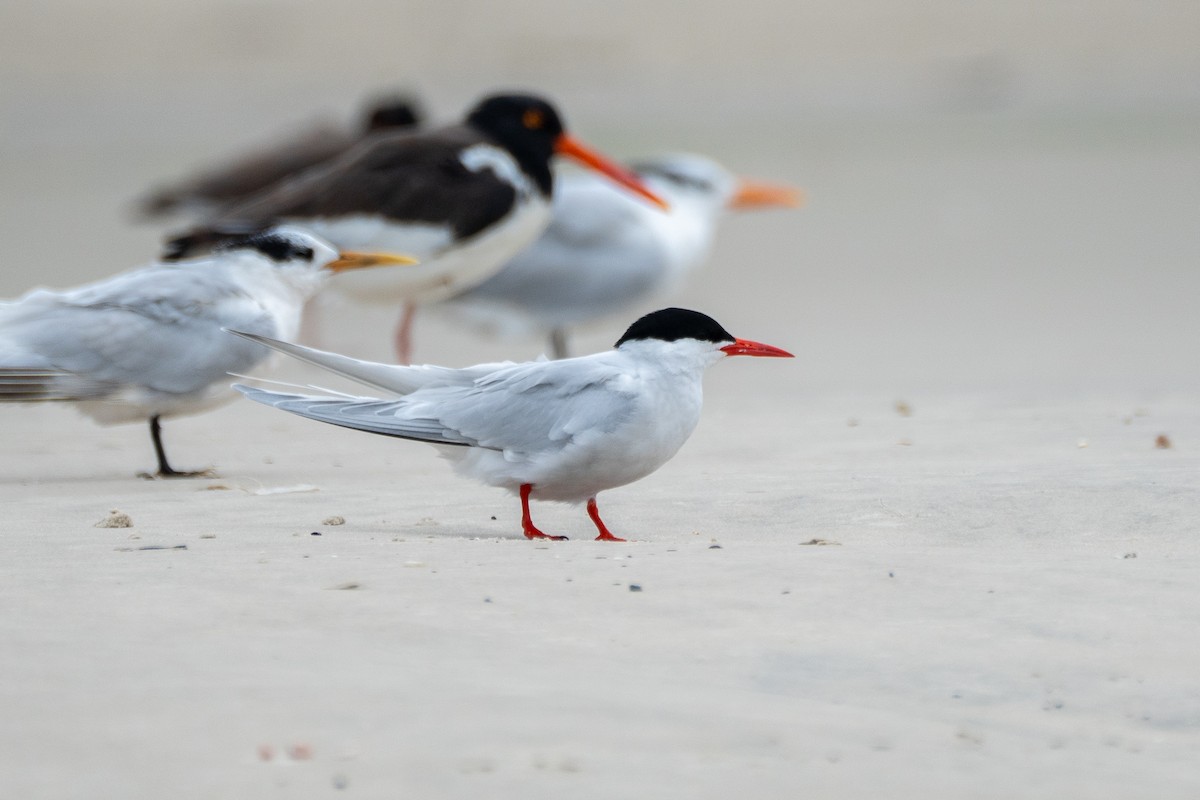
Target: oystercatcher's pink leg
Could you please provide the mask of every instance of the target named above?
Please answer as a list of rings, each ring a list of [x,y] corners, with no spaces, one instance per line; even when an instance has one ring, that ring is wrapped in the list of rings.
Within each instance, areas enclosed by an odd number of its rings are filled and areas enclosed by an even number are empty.
[[[522,504],[522,526],[525,537],[529,539],[546,539],[560,541],[569,539],[565,536],[555,536],[546,534],[534,526],[531,517],[529,505],[529,496],[533,487],[532,484],[523,484],[520,488],[520,496]]]
[[[412,349],[412,329],[417,307],[414,303],[405,303],[394,334],[394,348],[398,365],[411,365]]]

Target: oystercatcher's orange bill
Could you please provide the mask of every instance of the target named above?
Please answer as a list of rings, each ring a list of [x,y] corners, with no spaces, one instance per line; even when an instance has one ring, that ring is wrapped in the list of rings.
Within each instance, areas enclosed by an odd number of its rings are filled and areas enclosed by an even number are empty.
[[[573,158],[586,166],[603,174],[664,210],[669,210],[668,203],[648,188],[637,176],[568,134],[564,133],[559,135],[554,148],[556,153]]]

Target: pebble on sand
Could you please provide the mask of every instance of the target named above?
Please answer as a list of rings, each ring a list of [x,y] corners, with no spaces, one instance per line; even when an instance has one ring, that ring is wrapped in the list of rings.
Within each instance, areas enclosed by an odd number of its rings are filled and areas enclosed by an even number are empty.
[[[101,528],[130,528],[134,526],[131,517],[127,514],[116,509],[112,509],[105,518],[95,523],[94,527]]]

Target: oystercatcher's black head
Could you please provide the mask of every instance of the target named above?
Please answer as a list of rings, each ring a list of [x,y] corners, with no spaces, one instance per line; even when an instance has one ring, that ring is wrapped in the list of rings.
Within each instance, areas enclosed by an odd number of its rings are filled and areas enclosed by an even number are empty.
[[[614,346],[619,347],[627,341],[653,339],[670,342],[685,339],[692,339],[716,343],[723,342],[734,342],[735,338],[711,317],[700,312],[678,308],[668,308],[649,313],[639,319],[632,324]]]
[[[556,109],[545,99],[529,94],[502,94],[487,97],[476,105],[467,117],[467,124],[486,135],[509,151],[547,195],[551,191],[550,160],[555,152],[558,141],[564,132],[564,126]]]
[[[364,131],[373,132],[385,129],[390,129],[414,127],[420,124],[421,116],[419,105],[412,98],[403,95],[390,97],[377,98],[367,109],[364,121]]]
[[[488,136],[511,153],[524,171],[536,184],[545,196],[549,197],[552,190],[550,159],[556,154],[570,157],[590,168],[601,173],[663,209],[668,205],[645,186],[637,176],[568,134],[556,109],[545,99],[529,94],[501,94],[485,98],[467,115],[467,124]]]

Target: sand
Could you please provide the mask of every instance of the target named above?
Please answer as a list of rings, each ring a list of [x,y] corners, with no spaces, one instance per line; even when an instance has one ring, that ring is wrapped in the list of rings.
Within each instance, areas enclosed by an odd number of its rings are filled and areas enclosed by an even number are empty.
[[[29,425],[10,448],[0,489],[6,512],[2,733],[12,796],[259,796],[277,786],[319,797],[341,786],[368,796],[624,796],[646,792],[665,797],[792,796],[799,787],[818,796],[1079,797],[1189,796],[1196,787],[1197,656],[1195,453],[1153,447],[1158,430],[1195,442],[1200,431],[1193,403],[1165,401],[1148,410],[1012,406],[929,398],[903,418],[884,399],[797,397],[804,421],[784,436],[765,430],[779,403],[742,403],[714,396],[701,430],[675,461],[653,478],[601,498],[612,526],[639,541],[620,546],[588,541],[536,544],[518,538],[519,506],[500,492],[456,482],[430,449],[357,436],[243,405],[172,426],[178,457],[200,458],[216,425],[235,445],[222,449],[220,480],[136,481],[130,470],[150,449],[131,429],[97,429],[50,408],[21,414]],[[590,536],[584,514],[552,505],[538,509],[546,529]],[[777,364],[734,363],[719,368],[768,391]],[[133,520],[132,528],[94,528],[114,503]]]
[[[397,31],[406,13],[434,32],[407,51],[349,50],[352,14],[332,25],[316,3],[165,6],[136,26],[88,4],[61,2],[48,11],[6,9],[3,67],[2,295],[94,279],[151,258],[162,229],[132,226],[123,211],[138,190],[323,111],[348,115],[360,90],[404,77],[445,116],[494,83],[544,83],[559,96],[581,134],[620,157],[690,146],[751,174],[805,186],[809,208],[728,220],[713,259],[676,302],[711,312],[736,334],[794,350],[796,361],[730,360],[711,371],[702,426],[676,459],[647,480],[600,496],[606,520],[627,545],[596,543],[581,508],[537,506],[538,524],[572,541],[534,544],[520,537],[517,500],[456,478],[431,448],[330,428],[245,402],[164,425],[168,451],[177,468],[214,467],[212,479],[141,481],[154,461],[145,429],[96,427],[64,407],[1,408],[0,507],[0,796],[37,798],[381,797],[662,798],[1190,798],[1200,795],[1200,493],[1199,277],[1200,140],[1193,63],[1178,53],[1187,7],[1095,70],[1085,43],[1109,54],[1123,19],[1144,19],[1137,5],[1106,2],[1111,28],[1075,43],[1059,65],[1038,61],[1038,43],[1073,25],[1066,12],[1026,40],[985,14],[965,30],[998,30],[995,50],[965,46],[961,14],[933,4],[931,44],[875,60],[853,17],[813,13],[804,41],[829,40],[814,56],[767,36],[782,71],[752,57],[754,36],[742,33],[729,71],[696,61],[713,34],[679,32],[665,6],[636,26],[555,19],[569,34],[504,32],[492,54],[474,34],[444,70],[426,65],[453,36],[444,12],[422,4],[380,12]],[[540,342],[483,341],[430,315],[418,327],[418,358],[450,364],[537,355]],[[322,312],[324,344],[363,357],[386,357],[391,310],[353,311],[333,302]],[[279,33],[261,53],[227,32],[230,18]],[[624,325],[617,320],[576,337],[580,352],[608,346]],[[594,88],[586,78],[603,64],[621,80]],[[765,31],[771,5],[749,4],[748,19]],[[967,81],[948,87],[930,63]],[[292,366],[284,378],[320,379]]]

